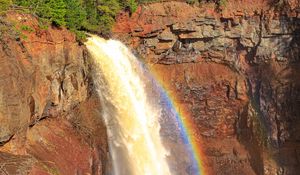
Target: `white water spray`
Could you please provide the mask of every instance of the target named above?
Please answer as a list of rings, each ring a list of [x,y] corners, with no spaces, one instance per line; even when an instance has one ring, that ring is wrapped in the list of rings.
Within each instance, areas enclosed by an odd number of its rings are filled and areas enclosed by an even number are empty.
[[[120,42],[112,40],[105,40],[96,36],[92,36],[87,40],[86,45],[94,61],[96,70],[96,83],[98,92],[101,98],[104,118],[107,126],[109,139],[109,144],[113,162],[113,175],[169,175],[170,173],[166,159],[167,153],[162,143],[160,135],[160,125],[158,120],[161,112],[151,105],[146,93],[145,86],[139,72],[139,63],[133,54]]]

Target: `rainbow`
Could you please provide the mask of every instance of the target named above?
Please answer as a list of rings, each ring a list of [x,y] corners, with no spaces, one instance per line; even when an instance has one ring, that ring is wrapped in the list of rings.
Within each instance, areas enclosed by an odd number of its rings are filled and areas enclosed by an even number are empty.
[[[118,72],[118,75],[124,72],[134,72],[134,75],[142,74],[141,79],[146,78],[147,81],[141,83],[139,82],[132,84],[141,89],[145,87],[139,86],[143,83],[146,87],[152,81],[151,87],[154,93],[159,95],[159,103],[165,112],[170,112],[170,116],[166,115],[166,123],[171,125],[175,124],[176,128],[175,135],[179,137],[180,141],[183,141],[184,145],[179,145],[184,147],[184,152],[189,158],[188,162],[190,172],[194,175],[204,175],[209,174],[204,165],[204,156],[201,145],[202,145],[198,130],[188,110],[181,104],[179,99],[168,83],[162,79],[165,76],[160,75],[159,71],[150,65],[144,63],[140,60],[137,62],[133,62],[129,59],[133,56],[125,46],[119,42],[112,42],[107,45],[104,40],[95,36],[91,35],[94,38],[93,42],[88,45],[95,55],[99,55],[98,64],[104,64],[105,70],[109,73],[105,76],[110,76],[111,71],[114,72],[113,68],[125,68]],[[138,160],[143,163],[142,165],[149,163],[151,164],[157,165],[156,160],[150,157],[151,161],[146,161],[144,162],[140,155],[131,160]],[[118,77],[115,73],[113,78],[118,80],[116,83],[111,85],[114,89],[117,89],[124,79],[118,79]],[[154,154],[150,154],[142,147],[140,153],[148,155],[154,155],[161,152],[152,151]],[[163,161],[158,161],[158,163],[166,163],[166,154],[162,155],[164,156],[158,155],[158,157],[163,157]],[[156,139],[161,140],[159,137],[160,136],[159,128],[156,128],[157,135],[154,135]],[[127,79],[134,78],[131,74],[127,74]],[[113,98],[123,99],[121,94]],[[156,174],[163,168],[159,169],[154,165],[153,168],[157,168]],[[106,65],[115,65],[119,65],[115,67],[109,67]],[[131,64],[138,65],[133,67],[127,66]],[[132,85],[128,85],[127,90],[132,88]],[[142,109],[146,106],[136,105]],[[114,58],[113,61],[106,61],[110,58]],[[120,59],[126,59],[126,56],[128,60],[124,62]],[[173,120],[172,123],[168,123],[168,119]],[[113,49],[118,49],[115,55]],[[148,116],[143,114],[138,117],[143,117]],[[142,144],[147,142],[141,142],[143,147],[148,145]],[[126,100],[133,100],[130,98],[123,98]],[[103,47],[99,52],[98,53],[99,47]],[[142,100],[143,105],[147,103]],[[160,124],[165,124],[162,120]],[[144,96],[146,93],[140,93]],[[126,120],[125,123],[131,123]],[[101,54],[105,54],[102,58]],[[172,132],[174,130],[166,130]],[[102,53],[103,49],[106,51]],[[165,153],[164,148],[162,152]],[[118,102],[117,105],[121,106]],[[127,142],[123,143],[127,145]],[[164,164],[163,167],[167,167]],[[129,67],[130,69],[125,69]],[[169,171],[167,171],[168,175]]]
[[[197,133],[197,128],[191,116],[187,110],[183,110],[187,108],[185,107],[181,104],[178,102],[180,101],[175,93],[171,89],[167,84],[166,81],[163,81],[162,77],[158,71],[154,68],[150,68],[150,76],[154,77],[157,83],[157,87],[160,88],[161,92],[161,97],[162,99],[166,104],[169,109],[171,108],[176,110],[176,121],[180,127],[181,135],[187,145],[193,160],[193,167],[197,169],[193,171],[198,173],[195,173],[199,175],[203,175],[212,174],[205,167],[204,165],[205,157],[203,153],[202,146],[201,148],[202,143],[199,137],[196,133]]]

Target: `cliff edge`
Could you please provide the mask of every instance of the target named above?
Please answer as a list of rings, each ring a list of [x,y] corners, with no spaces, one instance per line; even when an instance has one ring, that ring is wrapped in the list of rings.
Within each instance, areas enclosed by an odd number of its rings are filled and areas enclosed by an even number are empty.
[[[0,174],[103,174],[107,165],[108,146],[105,127],[101,120],[100,105],[98,98],[94,95],[92,79],[90,71],[91,67],[84,47],[77,42],[74,35],[65,29],[52,26],[42,26],[36,18],[30,15],[9,12],[6,17],[0,19],[0,46],[0,74],[1,78],[0,91]]]

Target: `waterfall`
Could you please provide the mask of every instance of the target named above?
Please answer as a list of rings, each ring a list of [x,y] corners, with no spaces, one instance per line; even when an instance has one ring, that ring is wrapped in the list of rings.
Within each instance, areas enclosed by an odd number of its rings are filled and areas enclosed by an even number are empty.
[[[103,117],[107,126],[110,151],[113,163],[113,175],[171,175],[167,161],[168,153],[163,145],[160,134],[160,127],[159,118],[161,115],[161,111],[149,97],[149,92],[147,95],[146,81],[144,77],[142,68],[139,62],[133,54],[120,42],[112,40],[105,40],[96,36],[91,36],[86,43],[86,45],[94,62],[96,72],[95,81],[96,87],[102,103]]]

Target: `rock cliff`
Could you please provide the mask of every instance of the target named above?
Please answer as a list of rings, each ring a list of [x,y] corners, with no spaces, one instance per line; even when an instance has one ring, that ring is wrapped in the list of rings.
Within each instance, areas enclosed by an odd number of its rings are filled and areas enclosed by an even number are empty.
[[[144,5],[135,13],[130,16],[126,12],[120,15],[114,28],[114,37],[126,42],[140,58],[144,59],[162,78],[166,87],[178,95],[180,102],[190,113],[198,127],[197,136],[202,139],[204,152],[207,158],[203,164],[215,174],[256,174],[277,175],[297,174],[300,170],[300,146],[299,142],[300,118],[300,100],[299,67],[300,37],[300,18],[298,1],[288,1],[289,6],[283,11],[274,8],[276,2],[259,0],[251,1],[228,1],[225,6],[221,7],[221,12],[216,12],[214,4],[207,4],[200,6],[191,6],[183,2],[174,2],[152,3]]]
[[[90,71],[91,67],[85,49],[76,41],[75,36],[65,29],[61,29],[49,26],[42,26],[34,17],[25,14],[9,13],[6,18],[0,18],[0,82],[0,174],[98,174],[103,174],[108,163],[107,156],[107,145],[106,130],[100,117],[100,111],[101,107],[98,98],[94,95],[92,79]]]
[[[213,174],[235,174],[296,175],[300,170],[300,77],[299,67],[300,27],[299,2],[295,0],[288,0],[286,8],[274,8],[274,1],[254,0],[228,1],[225,6],[220,6],[216,11],[215,4],[210,3],[194,6],[178,1],[145,4],[138,8],[137,12],[131,15],[125,12],[120,14],[114,27],[114,37],[123,41],[162,78],[167,88],[178,96],[179,102],[189,112],[198,128],[194,134],[201,140],[205,156],[204,165]],[[76,41],[75,36],[65,29],[52,27],[45,28],[33,16],[10,12],[6,18],[0,18],[0,169],[0,174],[50,174],[104,174],[110,169],[106,130],[101,118],[101,106],[95,94],[90,62],[85,48]]]

